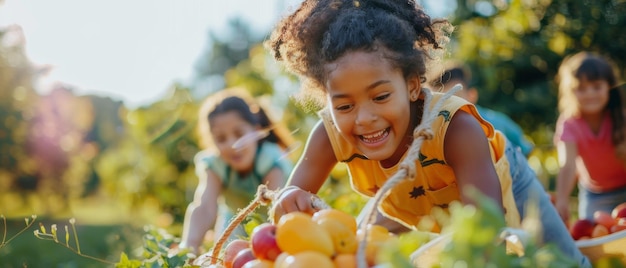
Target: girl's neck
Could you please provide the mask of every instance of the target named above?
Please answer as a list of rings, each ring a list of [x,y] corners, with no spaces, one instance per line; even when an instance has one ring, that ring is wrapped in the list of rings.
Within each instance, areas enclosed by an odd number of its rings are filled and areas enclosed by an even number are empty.
[[[605,113],[606,112],[599,112],[601,113],[587,114],[581,114],[581,118],[588,124],[594,134],[598,134],[600,130],[601,126]]]

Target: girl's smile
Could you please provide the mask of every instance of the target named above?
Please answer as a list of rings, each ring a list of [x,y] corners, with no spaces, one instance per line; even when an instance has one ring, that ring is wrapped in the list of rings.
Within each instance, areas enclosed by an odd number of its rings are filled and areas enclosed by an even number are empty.
[[[359,151],[372,160],[382,161],[384,165],[393,165],[399,161],[410,144],[410,138],[413,125],[411,121],[412,115],[410,109],[411,97],[419,95],[420,85],[418,78],[409,78],[407,81],[399,68],[394,68],[384,56],[384,52],[376,52],[354,51],[346,54],[333,63],[326,64],[327,76],[326,86],[328,101],[333,119],[341,135],[356,147]]]

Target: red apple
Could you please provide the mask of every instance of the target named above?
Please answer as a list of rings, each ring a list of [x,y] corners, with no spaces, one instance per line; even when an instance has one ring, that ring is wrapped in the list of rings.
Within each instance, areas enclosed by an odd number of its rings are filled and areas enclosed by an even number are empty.
[[[582,237],[586,236],[591,238],[592,232],[596,224],[592,220],[586,219],[578,219],[571,225],[570,229],[570,233],[572,236],[574,240],[578,240]]]
[[[256,259],[255,255],[254,254],[251,249],[252,248],[248,248],[241,250],[235,257],[232,264],[232,268],[241,268],[248,262]]]
[[[225,268],[232,268],[233,266],[233,262],[238,253],[244,249],[250,248],[250,244],[249,241],[241,239],[235,239],[230,242],[227,245],[224,249],[223,262]]]
[[[282,251],[279,247],[276,240],[276,226],[270,223],[262,223],[254,228],[251,235],[251,248],[254,254],[257,258],[267,260],[274,261],[276,258]]]
[[[622,218],[626,217],[626,202],[625,202],[616,206],[612,211],[611,216],[616,219]]]

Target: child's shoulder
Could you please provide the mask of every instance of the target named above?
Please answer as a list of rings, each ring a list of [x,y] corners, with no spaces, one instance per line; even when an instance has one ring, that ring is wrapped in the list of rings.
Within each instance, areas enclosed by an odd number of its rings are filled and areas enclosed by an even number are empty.
[[[194,163],[207,165],[219,159],[219,155],[218,154],[215,150],[211,149],[206,149],[198,152],[194,157]]]

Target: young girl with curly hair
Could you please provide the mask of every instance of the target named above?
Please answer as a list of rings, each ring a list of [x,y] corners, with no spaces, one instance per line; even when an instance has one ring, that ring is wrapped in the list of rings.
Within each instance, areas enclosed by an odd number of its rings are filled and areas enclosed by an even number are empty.
[[[280,21],[267,44],[276,59],[301,78],[304,90],[320,97],[324,107],[319,113],[321,119],[310,135],[302,155],[288,181],[288,185],[273,206],[276,218],[293,211],[314,212],[311,199],[323,184],[332,168],[339,162],[347,163],[352,187],[356,192],[373,197],[391,176],[401,171],[409,174],[412,180],[404,180],[393,187],[377,208],[381,216],[398,225],[391,228],[395,231],[418,228],[421,219],[428,217],[434,207],[447,208],[451,202],[458,201],[468,204],[476,203],[467,189],[475,188],[501,206],[506,222],[509,226],[519,226],[521,217],[526,215],[525,205],[530,198],[536,199],[540,209],[544,242],[557,244],[562,251],[584,267],[590,266],[588,259],[579,251],[523,154],[515,148],[498,132],[478,114],[474,105],[458,97],[453,96],[445,100],[441,106],[425,106],[448,96],[424,88],[427,63],[442,47],[449,24],[444,20],[432,20],[413,0],[305,0],[294,12]],[[426,111],[433,111],[437,115],[430,128],[433,132],[413,133]],[[426,136],[417,155],[408,154],[416,134]],[[410,157],[417,160],[410,163],[402,161]]]

